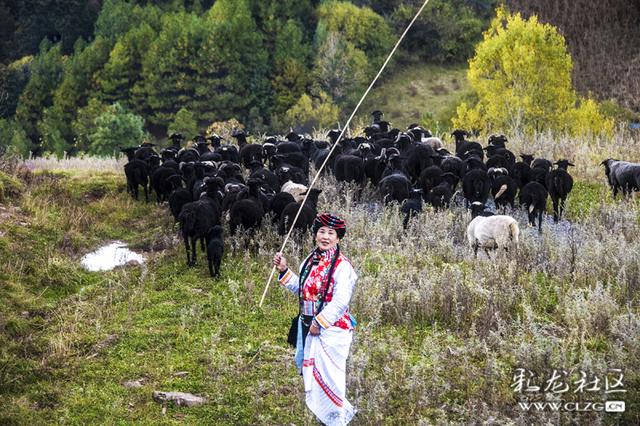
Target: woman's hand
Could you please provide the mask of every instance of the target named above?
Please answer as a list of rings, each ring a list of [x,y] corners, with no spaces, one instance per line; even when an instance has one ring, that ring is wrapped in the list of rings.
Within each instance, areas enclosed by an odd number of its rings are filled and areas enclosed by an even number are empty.
[[[287,264],[286,260],[282,255],[281,253],[276,253],[274,256],[273,260],[273,264],[280,272],[284,272],[287,268]]]
[[[309,331],[310,334],[316,336],[320,334],[321,328],[317,323],[315,320],[314,320],[311,325]]]

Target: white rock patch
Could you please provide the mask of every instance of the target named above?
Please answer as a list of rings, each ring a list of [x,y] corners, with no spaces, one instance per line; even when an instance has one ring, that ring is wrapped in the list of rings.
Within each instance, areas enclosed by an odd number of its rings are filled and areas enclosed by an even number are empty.
[[[143,256],[126,248],[126,244],[120,241],[116,241],[108,245],[104,246],[93,252],[86,255],[81,259],[81,263],[84,268],[89,271],[106,271],[111,270],[118,266],[124,265],[133,261],[142,264],[145,260]]]

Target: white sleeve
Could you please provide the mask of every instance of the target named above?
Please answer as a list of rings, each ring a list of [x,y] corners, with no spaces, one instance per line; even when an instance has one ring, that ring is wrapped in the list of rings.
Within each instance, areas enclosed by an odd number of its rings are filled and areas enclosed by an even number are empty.
[[[290,291],[297,296],[299,291],[299,278],[289,267],[284,273],[280,273],[278,280],[281,285],[282,285]],[[300,266],[299,270],[301,270],[304,265],[304,261]]]
[[[351,264],[347,261],[343,261],[334,272],[333,276],[334,284],[332,300],[325,305],[320,313],[316,314],[316,319],[321,326],[326,329],[331,326],[343,316],[348,306],[354,290],[356,281],[358,277]]]

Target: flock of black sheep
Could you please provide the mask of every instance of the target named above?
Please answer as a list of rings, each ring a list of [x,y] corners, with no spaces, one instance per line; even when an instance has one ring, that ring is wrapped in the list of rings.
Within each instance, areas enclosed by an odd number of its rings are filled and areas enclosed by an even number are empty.
[[[195,265],[197,240],[206,253],[211,276],[218,276],[224,249],[222,221],[228,215],[229,232],[234,236],[240,227],[249,234],[261,226],[263,218],[269,214],[282,236],[288,231],[306,193],[311,163],[318,170],[339,138],[340,130],[329,130],[326,140],[315,140],[292,132],[283,137],[273,136],[265,138],[262,144],[248,143],[246,133],[241,130],[231,133],[237,144],[230,144],[218,135],[196,136],[191,147],[182,147],[183,137],[179,134],[171,134],[172,146],[157,152],[151,142],[138,147],[122,148],[129,160],[124,167],[128,190],[137,201],[141,185],[147,202],[152,188],[158,203],[168,202],[170,211],[180,226],[189,266]],[[548,197],[552,198],[554,221],[561,219],[566,199],[574,184],[567,168],[574,165],[564,158],[554,162],[522,153],[519,160],[508,148],[505,135],[490,135],[487,146],[467,139],[471,135],[463,130],[454,130],[455,154],[444,148],[441,140],[414,123],[403,132],[383,120],[381,111],[374,111],[373,123],[364,129],[364,136],[340,139],[322,173],[332,173],[338,182],[353,182],[363,189],[370,182],[385,204],[396,202],[400,204],[406,228],[411,217],[422,211],[423,202],[437,209],[448,208],[453,199],[463,199],[466,206],[479,203],[485,204],[491,196],[497,209],[516,208],[516,195],[519,205],[527,209],[530,224],[534,226],[537,218],[539,232]],[[620,189],[625,195],[640,188],[640,165],[609,159],[602,162],[614,196]],[[295,229],[308,230],[316,213],[316,206],[321,189],[312,188],[295,225]]]

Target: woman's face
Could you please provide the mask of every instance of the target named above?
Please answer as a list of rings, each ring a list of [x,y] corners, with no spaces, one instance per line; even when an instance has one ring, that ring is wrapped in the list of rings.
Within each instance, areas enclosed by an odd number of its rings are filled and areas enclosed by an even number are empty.
[[[339,240],[338,236],[335,230],[331,228],[323,226],[318,231],[316,234],[316,243],[319,248],[324,251],[332,249],[336,246]]]

